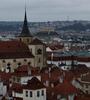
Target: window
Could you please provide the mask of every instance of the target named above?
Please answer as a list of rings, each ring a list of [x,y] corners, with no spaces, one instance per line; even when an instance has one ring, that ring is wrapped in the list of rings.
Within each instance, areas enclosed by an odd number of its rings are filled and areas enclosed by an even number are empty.
[[[5,63],[5,60],[3,60],[3,63]]]
[[[28,44],[29,43],[29,39],[27,39]]]
[[[14,59],[13,62],[16,62],[16,59]]]
[[[32,97],[32,91],[30,91],[30,97]]]
[[[42,90],[42,96],[44,96],[44,90]]]
[[[86,89],[86,94],[88,94],[88,91]]]
[[[28,62],[29,67],[31,64],[31,62]]]
[[[8,63],[7,66],[10,66],[10,63]]]
[[[40,93],[41,92],[37,91],[37,97],[41,96],[40,95]]]
[[[41,61],[41,59],[39,57],[38,63],[42,62]]]
[[[19,62],[18,65],[19,66],[22,64]]]
[[[26,91],[26,97],[28,97],[28,91]]]
[[[24,59],[24,62],[27,62],[27,59]]]
[[[88,85],[86,83],[86,88],[88,88]]]
[[[38,49],[37,52],[37,54],[42,54],[42,50],[40,49]]]
[[[20,40],[21,41],[22,41],[21,37]]]

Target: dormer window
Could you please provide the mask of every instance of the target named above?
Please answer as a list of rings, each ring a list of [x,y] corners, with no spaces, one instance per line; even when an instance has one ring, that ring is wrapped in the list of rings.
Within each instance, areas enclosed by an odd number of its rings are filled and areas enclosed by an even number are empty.
[[[42,54],[42,50],[40,49],[38,49],[37,52],[37,54]]]

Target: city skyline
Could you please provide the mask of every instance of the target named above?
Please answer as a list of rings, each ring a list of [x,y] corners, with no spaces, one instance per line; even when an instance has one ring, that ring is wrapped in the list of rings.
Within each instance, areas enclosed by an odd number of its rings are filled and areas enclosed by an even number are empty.
[[[25,8],[25,3],[26,1],[27,9],[27,13],[28,21],[36,22],[43,21],[53,21],[70,20],[90,20],[90,9],[89,4],[90,6],[90,0],[18,0],[20,1],[16,0],[6,0],[8,1],[4,0],[2,1],[0,0],[0,21],[23,21],[24,14]]]

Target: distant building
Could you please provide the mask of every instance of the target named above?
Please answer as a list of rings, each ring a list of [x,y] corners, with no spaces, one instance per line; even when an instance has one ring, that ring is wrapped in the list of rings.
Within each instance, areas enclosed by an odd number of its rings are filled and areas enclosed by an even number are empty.
[[[41,83],[43,82],[41,82],[35,77],[32,78],[32,79],[28,81],[26,85],[23,85],[16,83],[12,85],[12,97],[16,100],[19,98],[21,98],[23,100],[46,100],[46,89],[44,85]]]
[[[0,52],[0,70],[8,72],[14,72],[15,69],[21,65],[29,65],[33,67],[39,67],[41,68],[46,66],[46,47],[44,43],[43,43],[39,40],[34,38],[31,34],[28,28],[27,18],[26,13],[26,9],[25,12],[25,16],[23,26],[21,33],[17,38],[17,40],[5,41],[0,41],[0,49],[1,47]]]

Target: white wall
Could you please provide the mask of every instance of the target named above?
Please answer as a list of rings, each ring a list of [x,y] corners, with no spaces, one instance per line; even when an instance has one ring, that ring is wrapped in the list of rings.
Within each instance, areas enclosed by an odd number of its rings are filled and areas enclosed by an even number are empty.
[[[31,97],[26,97],[26,93],[25,95],[26,91],[27,90],[23,90],[23,100],[46,100],[46,89],[42,88],[44,89],[33,90],[29,90],[28,92],[32,91],[33,92],[33,96]],[[40,97],[37,97],[37,91],[40,91]],[[44,90],[44,96],[41,95],[41,91]],[[28,95],[29,95],[29,94],[28,93]]]

